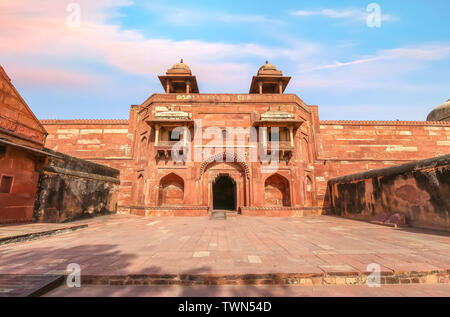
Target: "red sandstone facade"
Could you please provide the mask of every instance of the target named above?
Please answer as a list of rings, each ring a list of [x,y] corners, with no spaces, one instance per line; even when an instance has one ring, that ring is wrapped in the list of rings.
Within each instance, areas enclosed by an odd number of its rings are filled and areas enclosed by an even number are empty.
[[[46,132],[15,88],[5,71],[0,65],[0,223],[24,222],[33,221],[33,212],[39,174],[39,170],[45,165],[48,154],[42,151],[45,142]]]
[[[121,182],[119,196],[119,210],[141,215],[205,215],[213,209],[230,209],[249,215],[296,216],[322,212],[327,206],[327,182],[330,178],[450,153],[450,122],[358,121],[319,121],[317,106],[308,105],[296,95],[284,93],[290,79],[270,64],[264,65],[253,79],[249,94],[201,94],[195,77],[184,63],[175,64],[160,80],[166,93],[153,95],[140,105],[131,107],[129,120],[41,120],[48,133],[46,147],[121,170]],[[232,139],[226,128],[253,128],[258,131],[256,143],[252,142],[251,136],[241,132],[245,144],[234,141],[231,146],[211,146],[211,139],[218,136],[207,130],[216,126],[226,141]],[[270,162],[250,159],[261,148],[279,160],[277,168],[268,172],[264,168]],[[190,158],[185,162],[174,162],[172,149],[175,144],[180,145],[178,152]],[[278,151],[274,148],[270,133],[264,131],[275,127],[279,129]],[[173,137],[171,130],[181,126],[190,132]]]

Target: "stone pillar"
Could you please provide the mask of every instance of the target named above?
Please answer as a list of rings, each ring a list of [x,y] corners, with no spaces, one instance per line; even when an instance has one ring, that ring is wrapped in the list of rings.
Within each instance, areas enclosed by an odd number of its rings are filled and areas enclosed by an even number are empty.
[[[289,128],[290,137],[291,147],[294,147],[294,137],[293,128],[291,125]]]
[[[168,80],[166,80],[166,93],[169,94],[170,92],[170,81]]]
[[[186,83],[186,94],[190,94],[190,88],[191,84],[189,80],[187,80]]]
[[[252,206],[253,200],[252,192],[252,188],[251,188],[253,185],[251,181],[251,176],[247,177],[246,173],[245,172],[243,177],[244,179],[243,184],[244,182],[244,184],[246,199],[247,206]]]
[[[240,192],[242,188],[241,189],[240,183],[239,181],[235,181],[235,187],[236,195],[235,199],[236,204],[235,207],[237,212],[239,209],[243,204],[244,203],[240,201],[241,197]]]
[[[159,137],[160,127],[161,126],[157,125],[155,127],[155,146],[158,146],[159,141]]]
[[[263,127],[263,132],[262,136],[263,144],[264,147],[267,147],[267,139],[268,129],[267,127]]]
[[[259,88],[259,94],[263,94],[263,84],[262,80],[259,80],[258,84]]]
[[[278,84],[279,84],[279,94],[283,94],[283,90],[282,81],[280,80]]]
[[[182,127],[184,127],[183,136],[183,146],[186,147],[187,145],[187,129],[189,129],[185,126]]]

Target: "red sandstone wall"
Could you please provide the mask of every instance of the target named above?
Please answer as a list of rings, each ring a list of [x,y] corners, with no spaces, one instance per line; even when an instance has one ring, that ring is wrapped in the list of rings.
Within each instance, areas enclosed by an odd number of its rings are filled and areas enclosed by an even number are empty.
[[[128,120],[45,120],[41,121],[49,134],[47,138],[46,147],[59,152],[66,153],[79,158],[90,160],[108,160],[129,158],[131,154],[132,144],[132,133],[129,138],[128,131]]]
[[[0,223],[11,223],[32,221],[34,205],[38,179],[38,173],[35,169],[35,160],[27,153],[21,150],[18,150],[12,147],[7,147],[6,152],[4,156],[0,155],[0,176],[12,176],[13,180],[10,193],[0,193]]]
[[[131,176],[134,172],[133,167],[131,163],[133,152],[134,133],[133,128],[129,129],[128,120],[43,120],[41,121],[48,133],[46,147],[50,149],[117,169],[121,171],[120,177],[121,185],[119,196],[119,201],[127,200],[131,194],[131,187],[132,183]]]
[[[396,165],[411,161],[429,158],[450,153],[450,122],[404,122],[398,121],[386,122],[320,121],[319,154],[315,166],[315,174],[316,188],[319,201],[325,199],[327,182],[330,178],[352,174],[364,171]]]

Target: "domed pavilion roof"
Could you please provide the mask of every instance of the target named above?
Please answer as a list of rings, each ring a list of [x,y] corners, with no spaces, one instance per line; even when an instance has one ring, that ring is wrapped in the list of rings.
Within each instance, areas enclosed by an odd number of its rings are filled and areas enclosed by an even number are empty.
[[[270,64],[267,60],[266,63],[258,69],[260,70],[258,71],[277,71],[277,68],[272,64]]]
[[[434,109],[427,117],[427,121],[450,121],[450,98],[448,101]]]
[[[179,63],[174,64],[168,71],[167,73],[169,74],[171,73],[190,74],[188,75],[192,74],[190,67],[183,62],[183,59],[181,59]]]
[[[273,64],[270,64],[267,60],[266,63],[264,65],[259,68],[257,76],[272,76],[281,77],[282,75],[282,71],[278,70]]]

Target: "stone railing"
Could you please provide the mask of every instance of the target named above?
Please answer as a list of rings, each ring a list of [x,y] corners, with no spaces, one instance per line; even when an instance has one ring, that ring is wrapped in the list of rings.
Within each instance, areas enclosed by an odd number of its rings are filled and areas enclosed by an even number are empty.
[[[280,150],[294,150],[294,146],[291,143],[291,141],[280,141],[278,142],[267,142],[267,146],[266,144],[265,148],[268,148],[266,149],[271,150],[277,148]]]
[[[154,147],[161,148],[171,148],[176,145],[176,144],[180,142],[181,141],[160,141],[162,140],[158,141],[158,144]]]

